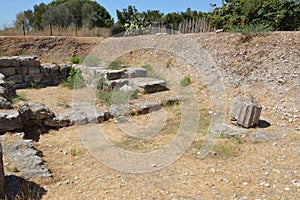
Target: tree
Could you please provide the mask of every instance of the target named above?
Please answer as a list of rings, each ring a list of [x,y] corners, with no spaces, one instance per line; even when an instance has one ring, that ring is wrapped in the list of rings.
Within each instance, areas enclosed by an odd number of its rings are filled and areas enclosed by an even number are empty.
[[[254,24],[266,24],[274,30],[297,30],[300,26],[300,0],[230,0],[223,3],[221,7],[215,8],[209,15],[211,23],[217,28],[231,28],[236,26]]]
[[[84,4],[82,8],[83,24],[85,26],[90,28],[99,27],[97,28],[104,27],[111,27],[113,23],[113,19],[112,21],[110,14],[106,11],[107,10],[96,2],[91,2]]]
[[[116,10],[117,17],[118,19],[118,23],[123,25],[127,24],[131,24],[134,19],[134,17],[135,19],[138,13],[137,9],[133,6],[129,5],[127,9],[123,9],[122,11]]]
[[[44,13],[43,20],[44,18],[43,22],[44,26],[49,26],[50,28],[50,35],[53,35],[53,26],[56,26],[60,29],[58,30],[65,29],[71,24],[71,19],[72,17],[68,9],[65,4],[60,4],[56,6],[51,5],[47,7],[47,11]]]
[[[34,29],[38,31],[44,30],[45,27],[49,26],[50,28],[51,36],[53,33],[53,27],[57,27],[59,30],[64,29],[72,25],[76,26],[75,27],[76,33],[77,36],[77,30],[84,26],[90,28],[99,27],[109,27],[113,24],[113,20],[110,15],[104,7],[99,4],[95,1],[87,0],[54,0],[47,5],[43,3],[38,5],[34,5],[34,10],[29,10],[19,13],[16,17],[15,26],[18,28],[24,27],[29,30],[30,29]]]
[[[43,30],[44,29],[43,22],[43,18],[44,14],[46,11],[46,4],[42,3],[38,4],[40,5],[34,5],[34,10],[32,19],[30,21],[30,25],[35,29],[39,31]]]
[[[28,31],[29,31],[31,27],[30,26],[30,21],[32,17],[32,11],[30,10],[25,11],[21,12],[16,15],[16,19],[14,23],[14,26],[18,29],[22,29],[23,33],[23,35],[25,35],[27,30]]]

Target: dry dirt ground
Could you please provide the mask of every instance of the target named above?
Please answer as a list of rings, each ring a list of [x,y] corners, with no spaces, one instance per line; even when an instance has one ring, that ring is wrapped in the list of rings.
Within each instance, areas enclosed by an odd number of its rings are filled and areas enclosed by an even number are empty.
[[[191,35],[205,50],[209,52],[223,77],[227,95],[227,111],[232,98],[247,94],[259,100],[263,107],[262,118],[271,123],[270,127],[249,129],[245,138],[233,139],[220,138],[217,144],[206,157],[200,159],[197,153],[201,147],[201,142],[208,128],[211,112],[211,102],[208,89],[201,80],[185,61],[181,59],[162,51],[138,50],[120,58],[124,63],[134,66],[149,64],[153,66],[177,69],[184,76],[190,75],[192,80],[191,88],[196,92],[201,114],[199,129],[193,143],[187,151],[173,163],[157,171],[139,174],[122,172],[109,168],[91,155],[83,145],[79,137],[77,127],[68,127],[57,130],[53,130],[46,134],[42,135],[39,142],[35,142],[35,148],[41,151],[44,159],[53,174],[53,178],[32,180],[48,191],[42,199],[300,199],[300,136],[299,132],[300,118],[299,90],[300,76],[299,72],[300,58],[300,32],[271,33],[271,34],[254,38],[249,41],[244,41],[244,36],[228,33]],[[68,62],[72,54],[76,54],[80,56],[88,53],[90,49],[103,40],[103,38],[80,38],[0,37],[1,50],[6,53],[14,50],[26,54],[35,54],[44,62]],[[160,133],[146,140],[137,140],[123,134],[113,119],[98,126],[104,131],[108,138],[121,148],[135,152],[147,152],[167,143],[174,137],[181,116],[179,104],[165,108],[168,117],[166,127]],[[73,91],[58,85],[58,87],[18,90],[18,94],[24,96],[27,100],[41,102],[56,112],[65,109],[65,105],[71,104]],[[279,138],[277,140],[255,141],[249,136],[256,131],[262,131]],[[149,115],[131,117],[137,124],[146,125],[151,122]],[[13,134],[7,134],[8,137],[14,137]]]

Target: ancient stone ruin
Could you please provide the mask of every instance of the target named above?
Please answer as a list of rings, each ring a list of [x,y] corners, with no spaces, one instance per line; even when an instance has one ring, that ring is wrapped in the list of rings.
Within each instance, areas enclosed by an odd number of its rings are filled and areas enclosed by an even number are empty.
[[[62,64],[42,65],[36,57],[19,56],[17,57],[4,57],[0,58],[0,133],[13,132],[21,138],[8,146],[4,144],[4,149],[9,158],[15,162],[17,167],[22,173],[22,177],[26,179],[37,176],[40,177],[49,177],[51,174],[46,164],[42,159],[39,152],[34,149],[33,140],[38,141],[41,133],[45,133],[52,129],[75,125],[83,125],[91,123],[100,123],[108,120],[112,118],[119,119],[127,115],[135,115],[144,114],[161,109],[166,104],[178,102],[181,100],[176,97],[165,97],[158,100],[137,100],[130,104],[127,102],[112,102],[110,109],[95,109],[94,103],[89,101],[75,102],[70,106],[72,109],[63,110],[56,114],[43,104],[38,102],[33,102],[21,101],[13,105],[11,100],[16,96],[16,89],[28,88],[31,84],[36,83],[41,87],[54,86],[67,79],[72,66]],[[136,91],[142,94],[150,94],[168,90],[165,81],[149,77],[147,77],[147,70],[142,68],[125,68],[118,70],[112,70],[82,66],[73,66],[81,71],[86,85],[94,88],[93,84],[99,84],[95,77],[103,78],[103,84],[124,94],[129,96]]]
[[[255,125],[258,125],[259,120],[262,108],[255,100],[249,97],[240,97],[233,101],[233,102],[231,106],[231,111],[230,116],[232,121],[236,122],[239,126],[241,126],[245,128],[249,128]]]
[[[5,79],[8,83],[10,80],[13,85],[14,83],[14,88],[18,89],[21,88],[25,88],[33,83],[37,83],[42,86],[54,86],[60,84],[61,80],[65,80],[69,73],[71,66],[62,64],[64,65],[51,64],[41,65],[40,61],[36,57],[28,56],[16,56],[12,57],[0,57],[0,73],[2,74],[7,78]]]

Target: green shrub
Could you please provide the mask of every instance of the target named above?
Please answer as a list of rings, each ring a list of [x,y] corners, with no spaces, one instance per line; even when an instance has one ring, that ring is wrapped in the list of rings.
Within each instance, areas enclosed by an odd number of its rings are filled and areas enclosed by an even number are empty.
[[[80,62],[80,58],[76,56],[73,56],[70,61],[71,61],[72,64],[79,64]]]
[[[233,27],[231,30],[231,32],[235,32],[243,34],[245,37],[246,35],[246,39],[249,39],[253,37],[263,35],[267,33],[272,30],[269,25],[265,24],[260,24],[256,23],[258,24],[247,24]]]
[[[186,76],[180,81],[180,85],[184,87],[185,87],[191,84],[191,81],[190,76]]]
[[[112,91],[110,90],[101,90],[97,92],[96,97],[100,103],[105,103],[107,105],[111,105],[111,103]]]
[[[70,71],[69,75],[66,81],[65,81],[61,84],[65,87],[68,87],[70,89],[74,89],[83,88],[85,85],[83,78],[81,74],[80,70],[74,68],[73,67]]]

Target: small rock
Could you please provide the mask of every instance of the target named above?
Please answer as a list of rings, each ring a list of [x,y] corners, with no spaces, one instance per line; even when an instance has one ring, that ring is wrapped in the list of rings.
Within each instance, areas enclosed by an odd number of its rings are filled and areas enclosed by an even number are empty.
[[[270,184],[269,183],[265,183],[264,186],[266,187],[270,187]]]
[[[245,186],[248,185],[248,182],[243,182],[244,187]]]

